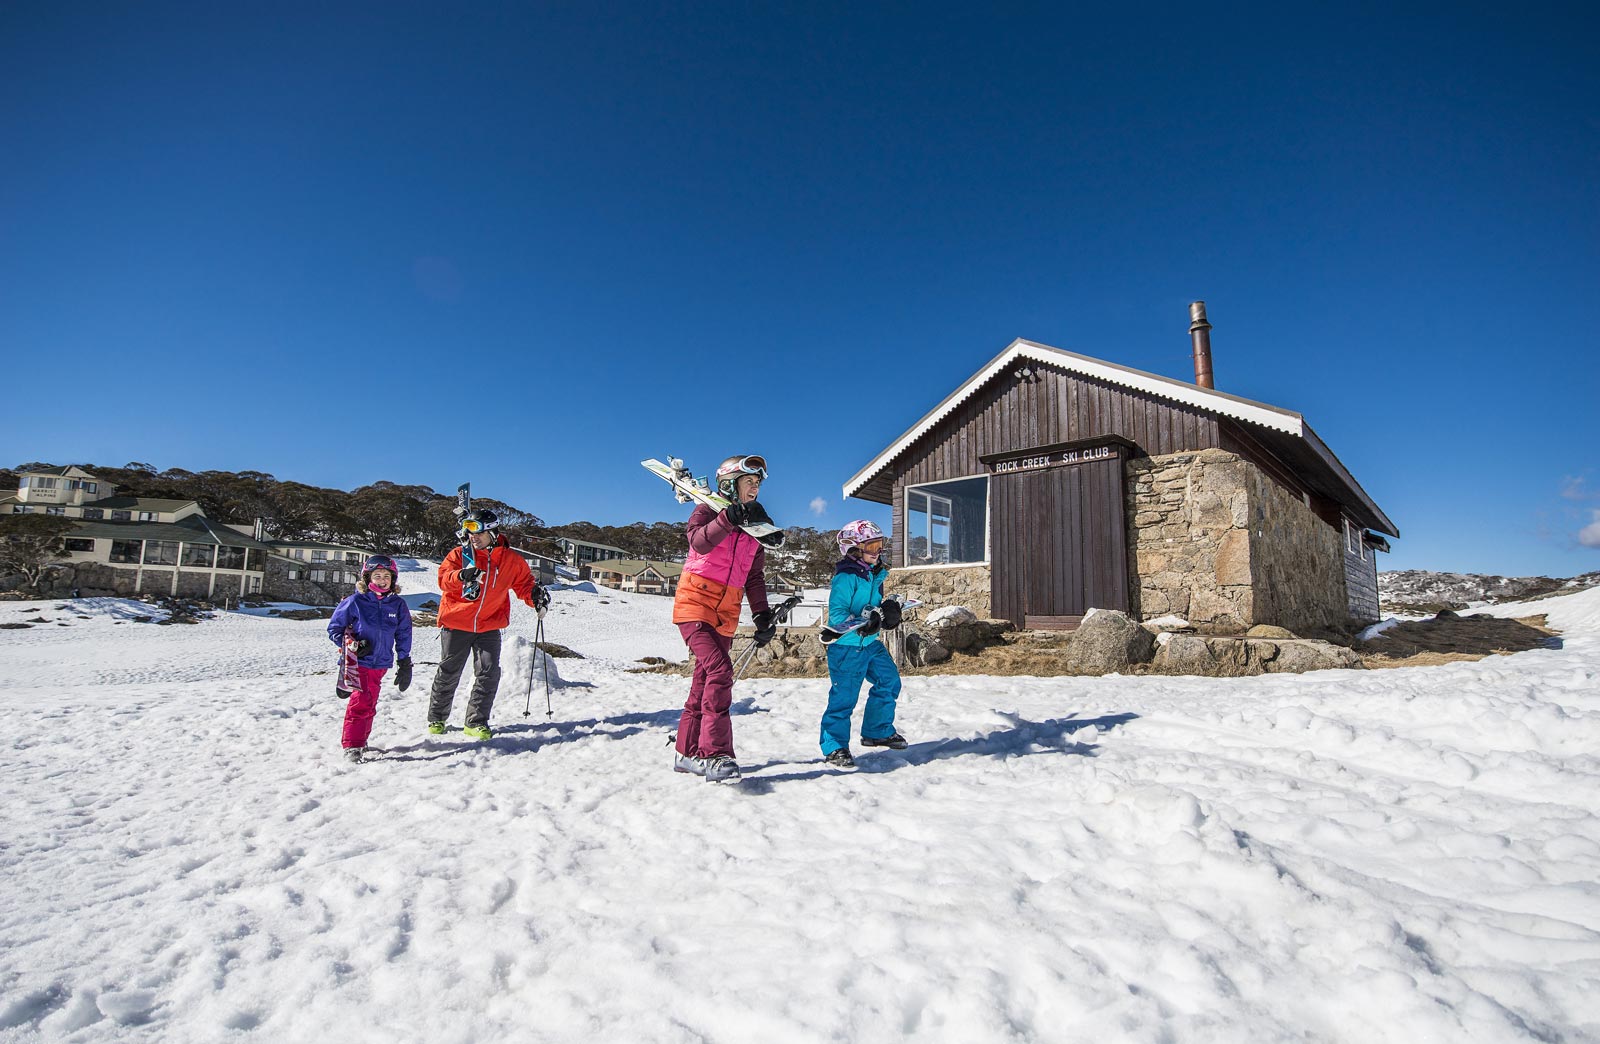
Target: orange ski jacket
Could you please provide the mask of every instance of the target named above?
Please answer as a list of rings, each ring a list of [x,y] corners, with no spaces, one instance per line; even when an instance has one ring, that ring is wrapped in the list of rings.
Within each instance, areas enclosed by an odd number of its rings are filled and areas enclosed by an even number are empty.
[[[462,598],[462,585],[457,575],[463,563],[461,546],[454,547],[439,567],[438,578],[442,597],[438,620],[441,628],[479,633],[506,628],[510,618],[509,595],[514,594],[531,608],[537,583],[526,561],[512,549],[504,536],[498,536],[493,546],[474,553],[475,564],[482,572],[479,577],[481,585],[479,598],[470,602]]]

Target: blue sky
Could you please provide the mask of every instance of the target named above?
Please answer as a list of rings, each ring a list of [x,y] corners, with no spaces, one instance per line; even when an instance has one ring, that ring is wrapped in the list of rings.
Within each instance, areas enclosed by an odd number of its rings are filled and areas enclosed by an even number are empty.
[[[1600,567],[1600,380],[1600,63],[1592,62],[1597,17],[1573,5],[1419,11],[1144,8],[1123,16],[1026,7],[766,5],[17,5],[0,10],[0,330],[11,394],[0,416],[0,464],[34,459],[253,470],[345,489],[383,478],[451,490],[462,481],[559,522],[677,518],[682,511],[636,461],[673,452],[703,466],[731,452],[765,452],[773,470],[764,500],[779,521],[834,526],[887,509],[839,498],[842,481],[1017,335],[1188,380],[1187,302],[1209,302],[1219,389],[1302,412],[1403,532],[1382,567],[1567,575]]]

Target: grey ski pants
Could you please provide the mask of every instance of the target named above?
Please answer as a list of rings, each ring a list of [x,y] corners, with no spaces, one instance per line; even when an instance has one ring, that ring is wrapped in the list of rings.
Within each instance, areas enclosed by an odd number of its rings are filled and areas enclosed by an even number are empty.
[[[432,684],[429,703],[428,722],[448,720],[460,678],[470,655],[473,665],[474,680],[466,712],[465,723],[466,727],[487,726],[501,676],[499,663],[502,644],[502,631],[475,632],[440,628],[441,662]]]

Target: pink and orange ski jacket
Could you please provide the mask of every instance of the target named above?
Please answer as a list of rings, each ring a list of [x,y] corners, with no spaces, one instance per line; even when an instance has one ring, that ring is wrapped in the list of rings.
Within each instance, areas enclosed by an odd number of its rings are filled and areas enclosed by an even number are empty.
[[[687,523],[690,552],[678,585],[674,603],[673,623],[705,622],[729,638],[736,634],[743,597],[748,590],[752,612],[764,612],[768,607],[764,576],[765,549],[758,541],[732,524],[725,513],[705,505],[697,505]]]

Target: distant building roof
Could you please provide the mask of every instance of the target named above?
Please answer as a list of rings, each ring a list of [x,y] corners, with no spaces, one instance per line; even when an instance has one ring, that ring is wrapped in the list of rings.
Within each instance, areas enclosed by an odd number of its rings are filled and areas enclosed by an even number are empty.
[[[203,543],[270,550],[268,545],[229,528],[211,522],[202,516],[195,515],[173,523],[149,522],[116,522],[70,519],[74,524],[74,535],[105,539],[146,540],[170,540],[198,544]]]
[[[621,559],[610,559],[590,564],[591,572],[608,572],[626,576],[636,576],[651,568],[665,578],[677,577],[683,572],[683,566],[678,563],[649,560]]]
[[[572,543],[614,551],[617,551],[625,555],[629,553],[626,549],[580,538],[561,536],[555,538],[559,541],[567,541]]]
[[[367,549],[352,545],[337,544],[313,540],[285,540],[279,539],[266,542],[267,546],[275,551],[281,549],[299,548],[313,550],[330,550],[353,551],[365,554],[369,553]]]
[[[189,505],[199,503],[190,499],[147,498],[128,496],[114,496],[87,502],[81,506],[88,508],[125,509],[164,512],[174,512]]]

